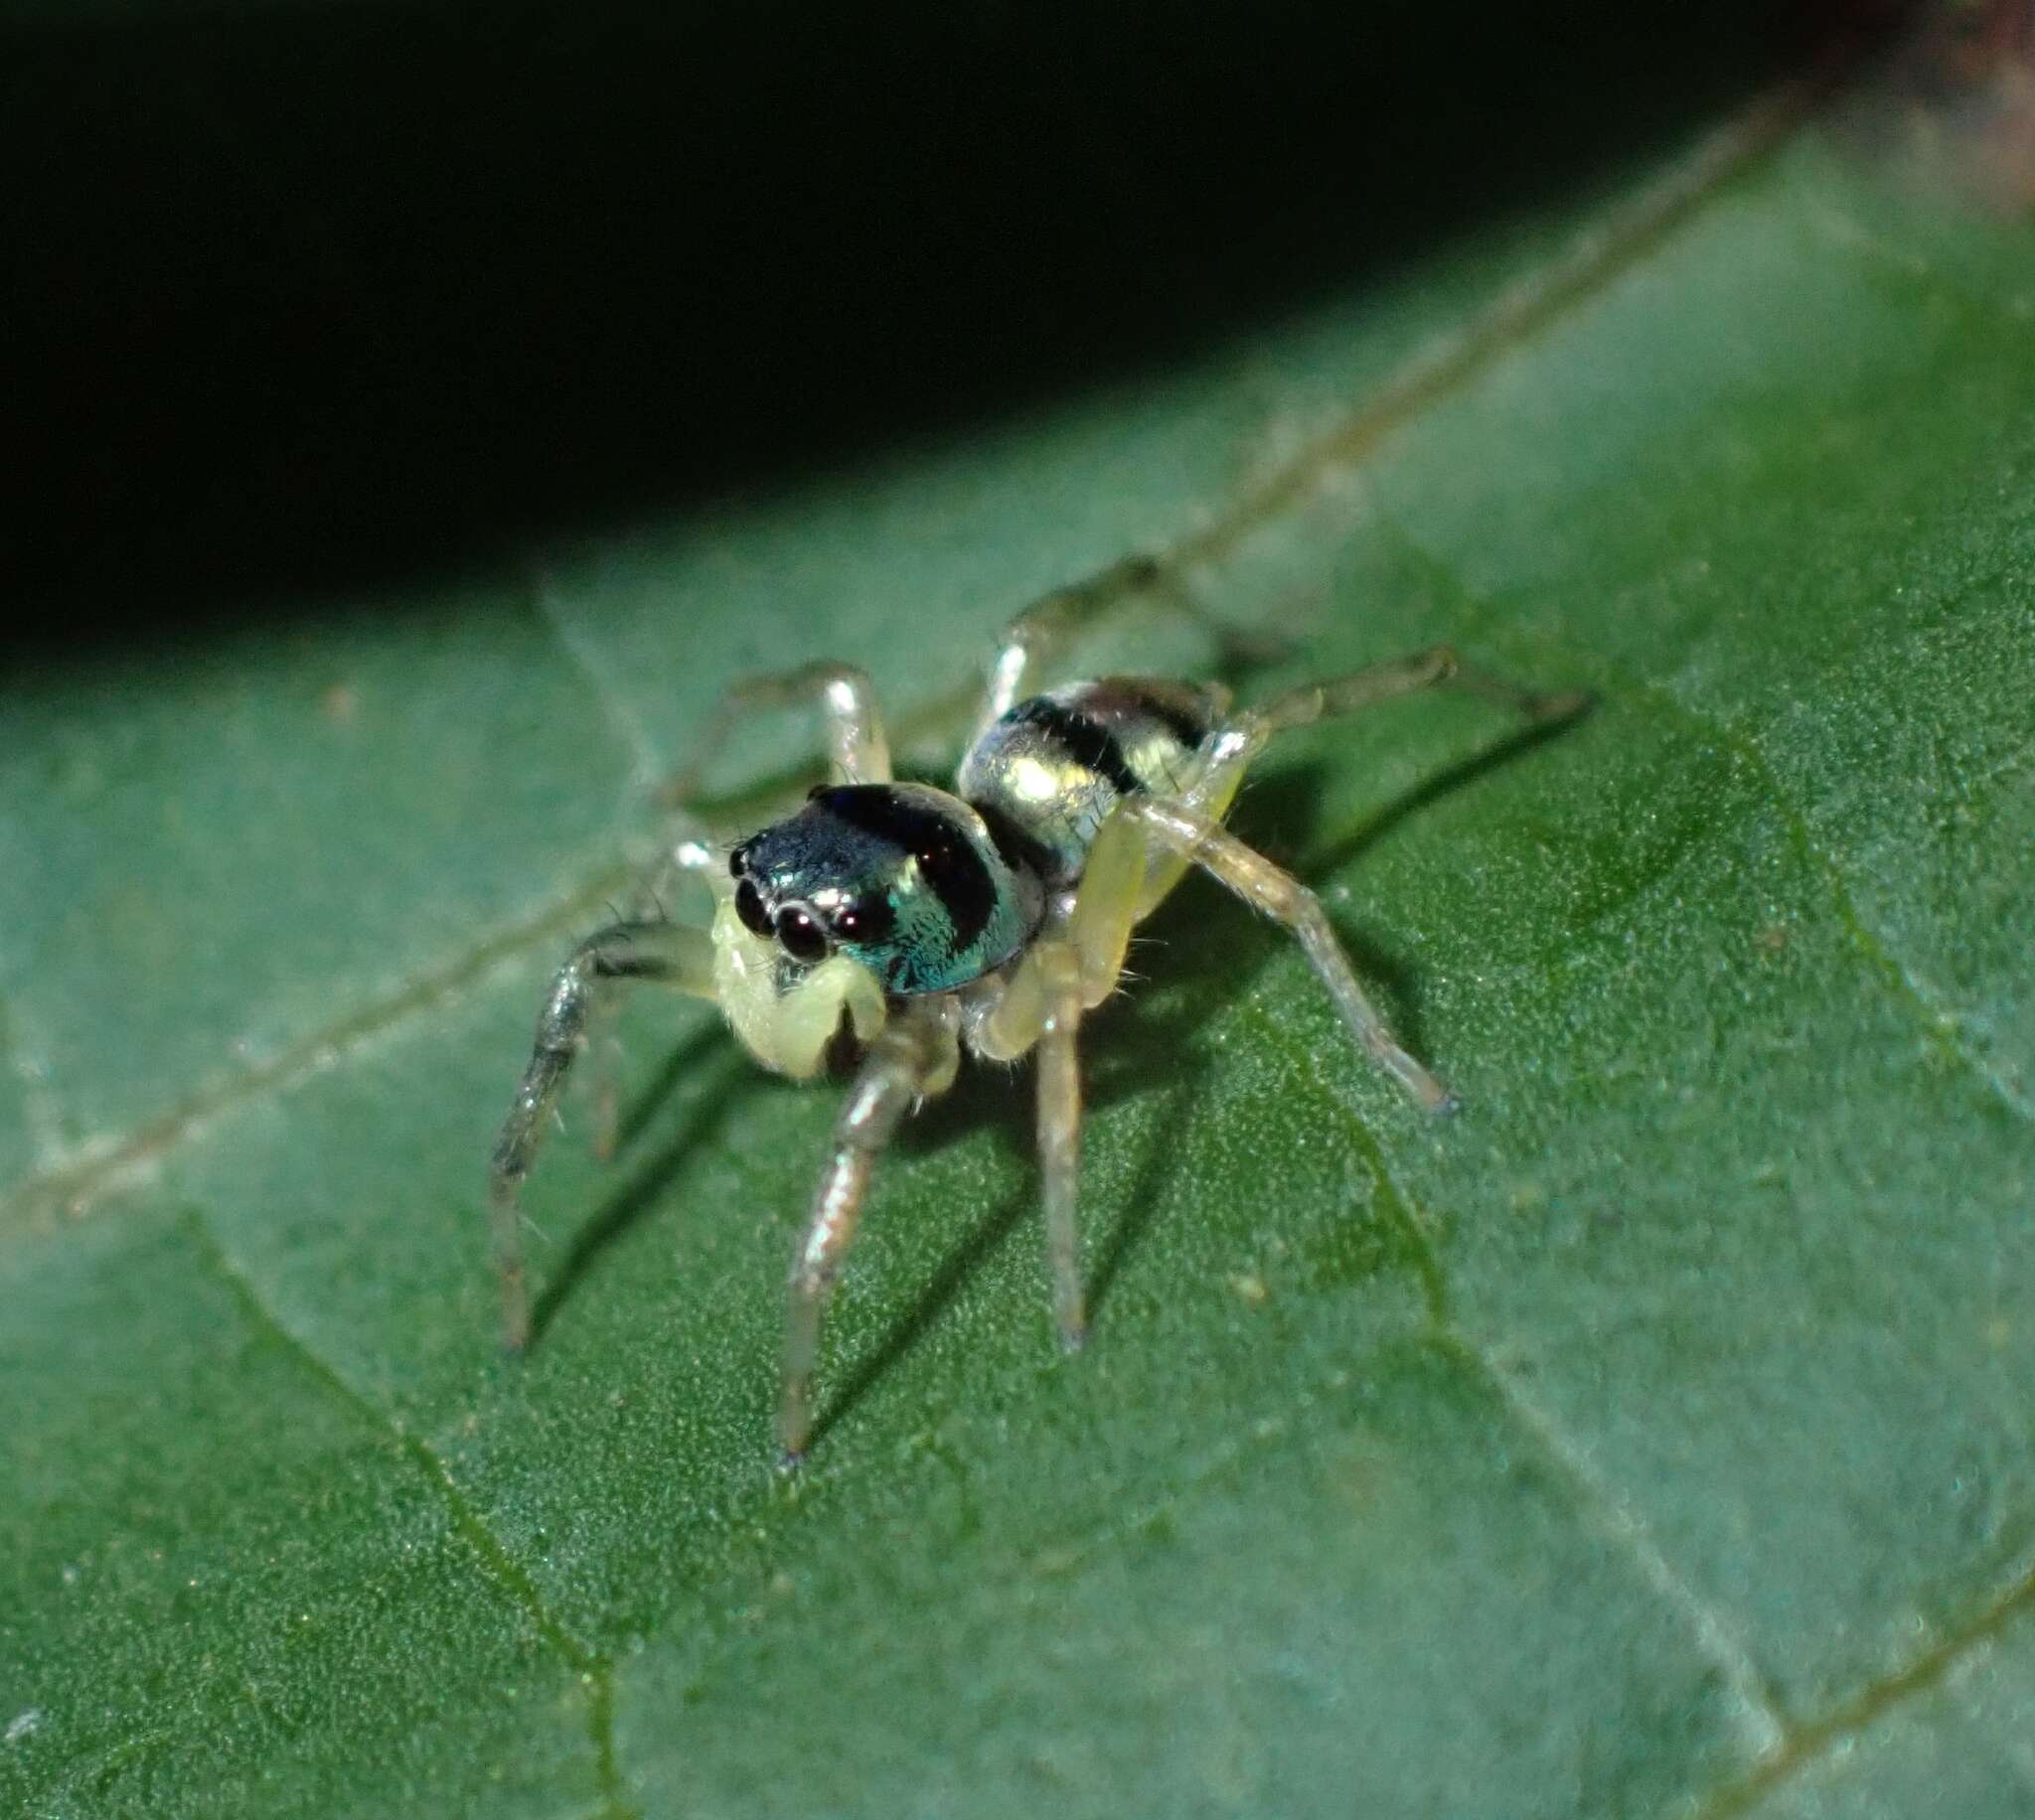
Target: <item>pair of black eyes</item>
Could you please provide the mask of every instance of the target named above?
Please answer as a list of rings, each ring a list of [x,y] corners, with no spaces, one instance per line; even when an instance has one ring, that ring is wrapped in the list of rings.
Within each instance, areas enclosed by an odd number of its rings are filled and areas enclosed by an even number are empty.
[[[825,959],[835,938],[854,943],[865,943],[882,939],[895,922],[887,903],[872,902],[846,908],[835,917],[833,936],[802,906],[786,905],[772,922],[753,883],[744,877],[736,886],[733,904],[738,918],[752,933],[767,939],[774,937],[792,958],[808,965]]]

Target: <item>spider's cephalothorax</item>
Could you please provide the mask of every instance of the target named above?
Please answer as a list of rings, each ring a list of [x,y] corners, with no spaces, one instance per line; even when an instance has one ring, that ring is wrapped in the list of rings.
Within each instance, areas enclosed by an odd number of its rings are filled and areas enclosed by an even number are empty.
[[[1080,1095],[1074,1043],[1080,1018],[1115,990],[1132,930],[1194,865],[1293,931],[1358,1043],[1430,1111],[1450,1111],[1454,1100],[1391,1036],[1369,1003],[1313,892],[1228,833],[1221,823],[1248,766],[1276,732],[1435,684],[1454,682],[1544,720],[1576,711],[1581,696],[1536,694],[1463,668],[1442,647],[1231,712],[1223,690],[1159,680],[1104,679],[1019,697],[1039,637],[1035,622],[1020,619],[996,662],[985,722],[962,760],[955,793],[890,780],[888,751],[864,677],[827,665],[747,686],[750,703],[818,697],[827,711],[834,778],[793,813],[727,847],[688,840],[675,858],[704,876],[718,899],[710,933],[659,919],[618,923],[586,940],[560,971],[492,1164],[491,1191],[508,1343],[520,1349],[530,1332],[517,1195],[590,1019],[611,983],[649,978],[717,1002],[741,1041],[767,1067],[807,1079],[846,1055],[860,1059],[792,1268],[780,1434],[787,1459],[797,1459],[812,1437],[811,1389],[825,1302],[856,1228],[876,1156],[910,1109],[950,1085],[964,1049],[1001,1061],[1037,1051],[1038,1138],[1056,1326],[1069,1347],[1085,1335],[1075,1223]]]
[[[1004,964],[1033,935],[1043,910],[1043,891],[1034,874],[1000,851],[988,825],[966,802],[921,784],[861,784],[818,788],[795,816],[765,829],[733,848],[729,861],[736,918],[753,934],[774,939],[793,961],[812,963],[840,950],[874,974],[887,994],[903,996],[953,989]]]

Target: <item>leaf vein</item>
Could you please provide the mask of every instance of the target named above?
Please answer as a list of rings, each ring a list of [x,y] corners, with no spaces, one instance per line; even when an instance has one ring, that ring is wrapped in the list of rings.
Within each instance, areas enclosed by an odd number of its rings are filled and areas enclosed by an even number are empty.
[[[1355,1113],[1322,1080],[1310,1053],[1252,999],[1242,1007],[1256,1031],[1285,1054],[1312,1097],[1334,1110],[1358,1138],[1392,1221],[1408,1235],[1427,1293],[1435,1343],[1487,1385],[1509,1418],[1557,1467],[1585,1520],[1636,1563],[1643,1583],[1671,1608],[1707,1660],[1718,1670],[1729,1693],[1732,1714],[1750,1754],[1763,1759],[1782,1748],[1787,1735],[1777,1699],[1724,1613],[1702,1598],[1670,1563],[1630,1505],[1599,1473],[1586,1450],[1543,1410],[1526,1398],[1513,1378],[1448,1315],[1444,1268],[1413,1201],[1392,1179],[1381,1148]]]
[[[30,1143],[33,1169],[38,1172],[51,1167],[64,1151],[60,1116],[46,1066],[38,1056],[38,1047],[26,1032],[18,1004],[0,998],[0,1057],[19,1083],[24,1124]]]
[[[380,1437],[427,1485],[444,1508],[452,1528],[475,1557],[485,1577],[576,1676],[586,1696],[588,1736],[606,1820],[636,1820],[625,1798],[614,1744],[614,1671],[612,1661],[579,1638],[549,1609],[537,1583],[458,1484],[437,1450],[356,1388],[268,1307],[255,1284],[230,1256],[205,1217],[194,1208],[185,1225],[195,1251],[226,1286],[249,1325],[285,1350],[308,1376],[365,1427]]]
[[[1462,326],[1418,351],[1364,403],[1246,492],[1203,528],[1168,551],[1162,566],[1178,574],[1221,562],[1267,522],[1305,505],[1330,477],[1357,466],[1388,438],[1526,344],[1544,334],[1638,263],[1754,163],[1775,151],[1800,126],[1837,72],[1779,84],[1698,141],[1669,167],[1571,240],[1550,262],[1506,286]]]
[[[1375,1189],[1390,1223],[1401,1232],[1412,1256],[1430,1320],[1439,1328],[1448,1322],[1448,1290],[1445,1273],[1424,1223],[1390,1174],[1380,1145],[1360,1117],[1323,1079],[1306,1047],[1287,1033],[1255,998],[1243,999],[1240,1010],[1265,1041],[1280,1051],[1316,1103],[1327,1109],[1347,1129],[1371,1171]]]
[[[268,1059],[199,1090],[159,1117],[84,1157],[28,1177],[0,1207],[0,1232],[33,1226],[55,1209],[80,1216],[108,1189],[153,1164],[187,1138],[269,1092],[286,1090],[340,1063],[410,1016],[446,1003],[500,966],[516,962],[531,948],[575,927],[635,875],[635,867],[619,859],[530,917],[510,925],[438,967],[423,972],[387,996],[280,1049]]]
[[[1747,1813],[1777,1787],[1826,1758],[1899,1708],[1940,1688],[1960,1664],[1992,1646],[2004,1633],[2035,1613],[2035,1564],[2031,1564],[1965,1625],[1918,1654],[1910,1663],[1816,1718],[1792,1728],[1783,1749],[1758,1764],[1749,1775],[1718,1790],[1699,1810],[1700,1820],[1725,1820]]]
[[[1957,1019],[1941,1007],[1858,911],[1838,866],[1815,840],[1809,822],[1756,740],[1732,722],[1713,713],[1688,706],[1663,686],[1641,684],[1638,693],[1725,744],[1756,776],[1779,812],[1791,842],[1806,869],[1820,878],[1840,927],[1866,966],[1921,1024],[1926,1040],[1952,1057],[2009,1110],[2025,1121],[2035,1121],[2035,1104],[2016,1090],[2006,1077],[1959,1036]]]
[[[1732,1716],[1754,1760],[1767,1760],[1786,1746],[1790,1732],[1777,1694],[1725,1613],[1701,1595],[1673,1566],[1632,1504],[1600,1472],[1588,1448],[1563,1430],[1548,1411],[1525,1394],[1516,1374],[1499,1367],[1491,1353],[1455,1328],[1438,1335],[1438,1342],[1465,1369],[1485,1380],[1515,1426],[1523,1430],[1569,1485],[1584,1519],[1635,1562],[1645,1585],[1669,1605],[1725,1681]]]

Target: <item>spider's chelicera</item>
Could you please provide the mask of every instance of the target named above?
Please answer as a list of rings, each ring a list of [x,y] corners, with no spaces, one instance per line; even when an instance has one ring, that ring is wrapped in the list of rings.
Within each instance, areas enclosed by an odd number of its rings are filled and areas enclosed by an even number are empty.
[[[856,1068],[791,1270],[779,1436],[787,1461],[799,1459],[812,1438],[812,1388],[824,1307],[859,1220],[875,1159],[908,1112],[952,1083],[964,1051],[1008,1063],[1036,1050],[1037,1138],[1054,1315],[1062,1343],[1078,1347],[1087,1329],[1077,1261],[1076,1194],[1081,1098],[1076,1060],[1078,1023],[1115,990],[1132,931],[1196,866],[1293,932],[1359,1046],[1430,1112],[1453,1110],[1450,1093],[1395,1041],[1367,998],[1314,893],[1222,826],[1246,770],[1276,733],[1438,684],[1466,687],[1541,721],[1573,713],[1581,696],[1538,694],[1465,668],[1442,647],[1233,710],[1220,686],[1110,677],[1025,695],[1042,639],[1036,618],[1018,621],[996,660],[985,716],[950,792],[891,779],[887,745],[865,676],[828,664],[747,685],[742,704],[818,699],[827,717],[833,779],[793,814],[726,847],[688,841],[676,857],[705,878],[718,904],[709,932],[661,919],[618,922],[584,941],[560,970],[541,1015],[535,1049],[493,1157],[490,1184],[507,1344],[521,1350],[530,1332],[517,1198],[573,1059],[611,983],[650,980],[716,1002],[742,1044],[769,1069],[803,1080],[848,1055]]]

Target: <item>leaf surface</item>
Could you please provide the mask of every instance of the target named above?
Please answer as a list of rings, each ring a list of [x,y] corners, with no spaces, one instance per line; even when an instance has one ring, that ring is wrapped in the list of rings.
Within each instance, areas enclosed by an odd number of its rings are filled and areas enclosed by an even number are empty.
[[[17,691],[0,776],[1,1400],[10,1412],[0,1509],[0,1792],[32,1813],[2007,1813],[2035,1796],[2035,999],[2027,958],[2035,864],[2035,243],[1900,180],[1832,125],[1755,114],[1584,213],[1479,235],[1131,392],[1094,395],[747,503],[595,540],[387,615],[240,634],[164,666],[77,668]],[[925,762],[997,624],[1031,597],[1146,551],[1212,617],[1292,641],[1252,690],[1447,639],[1493,669],[1600,694],[1583,723],[1526,738],[1475,700],[1418,701],[1292,737],[1241,801],[1235,825],[1319,888],[1398,1027],[1465,1097],[1458,1122],[1429,1126],[1351,1053],[1296,952],[1207,886],[1189,884],[1150,927],[1135,990],[1093,1021],[1083,1212],[1099,1333],[1075,1362],[1049,1345],[1023,1081],[976,1068],[890,1156],[828,1334],[823,1441],[796,1484],[769,1466],[783,1261],[830,1124],[829,1096],[757,1078],[698,1006],[639,1000],[626,1013],[632,1141],[610,1169],[555,1141],[530,1192],[545,1329],[522,1368],[493,1358],[480,1175],[549,966],[627,880],[651,805],[730,677],[831,654],[870,669]],[[1097,614],[1095,661],[1212,659],[1150,591],[1117,584]],[[788,725],[744,729],[710,780],[736,793],[802,755]]]

